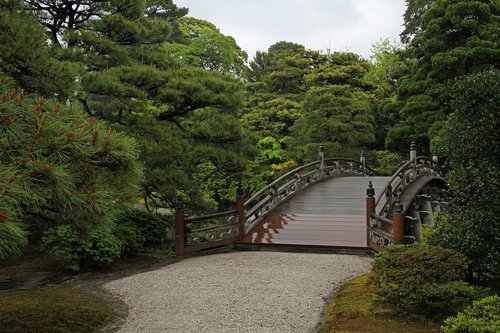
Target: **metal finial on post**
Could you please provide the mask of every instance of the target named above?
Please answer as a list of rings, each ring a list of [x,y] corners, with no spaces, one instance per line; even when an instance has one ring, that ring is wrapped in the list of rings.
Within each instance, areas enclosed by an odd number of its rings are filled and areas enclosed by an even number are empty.
[[[432,153],[431,160],[432,158],[432,163],[434,168],[438,168],[439,164],[439,160],[438,156],[434,150]]]
[[[369,183],[368,187],[366,191],[366,195],[369,197],[374,197],[375,195],[375,189],[373,187],[372,181],[369,181]]]
[[[238,197],[243,196],[244,193],[241,181],[238,184],[237,188],[236,193]]]
[[[416,140],[412,140],[410,147],[410,161],[416,161],[417,155],[417,147],[415,141]]]
[[[399,195],[396,199],[394,206],[394,211],[397,213],[402,213],[403,211],[403,206],[401,202]]]

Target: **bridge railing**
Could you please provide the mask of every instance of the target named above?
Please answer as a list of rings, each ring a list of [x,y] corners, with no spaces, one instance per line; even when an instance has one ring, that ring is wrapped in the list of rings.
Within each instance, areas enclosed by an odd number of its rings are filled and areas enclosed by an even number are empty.
[[[288,172],[280,177],[257,192],[244,203],[245,211],[245,219],[244,232],[247,233],[257,225],[282,203],[297,193],[318,182],[332,177],[374,174],[376,173],[370,168],[366,167],[362,160],[358,161],[346,158],[320,158],[320,160],[301,166]]]
[[[404,238],[404,228],[405,219],[403,207],[401,203],[401,198],[410,186],[423,176],[430,175],[437,177],[441,176],[439,170],[437,156],[428,157],[424,156],[416,156],[416,149],[413,142],[410,152],[410,160],[401,166],[393,175],[383,190],[374,200],[374,192],[371,186],[367,192],[367,240],[368,246],[373,248],[378,251],[382,250],[385,246],[397,243],[402,243]]]
[[[324,148],[321,145],[318,160],[296,168],[284,174],[257,192],[245,201],[242,189],[238,190],[236,209],[224,212],[196,217],[185,218],[182,208],[176,209],[176,252],[178,256],[205,249],[233,243],[241,239],[267,216],[280,204],[292,196],[315,183],[325,179],[339,176],[362,175],[375,175],[374,171],[365,165],[365,160],[362,155],[359,161],[346,158],[324,158]]]
[[[410,184],[411,184],[424,174],[434,173],[438,174],[436,167],[431,158],[424,156],[417,156],[414,161],[409,161],[404,164],[397,170],[381,193],[377,198],[375,206],[375,211],[378,216],[389,217],[390,213],[394,210],[394,206],[398,200]]]
[[[184,218],[184,214],[182,209],[176,209],[176,249],[177,255],[181,256],[187,253],[194,252],[209,248],[230,244],[232,244],[238,235],[239,226],[238,211],[234,210],[217,213],[196,217]]]

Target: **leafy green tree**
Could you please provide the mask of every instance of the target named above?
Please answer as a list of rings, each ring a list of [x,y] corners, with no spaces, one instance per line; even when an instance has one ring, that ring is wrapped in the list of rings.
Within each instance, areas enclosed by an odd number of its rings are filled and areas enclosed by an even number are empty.
[[[375,138],[375,142],[369,147],[381,151],[385,149],[385,140],[390,129],[400,120],[399,113],[402,103],[396,99],[397,87],[400,81],[401,77],[408,74],[410,69],[410,63],[404,56],[405,48],[401,45],[395,43],[391,43],[388,38],[374,44],[372,48],[372,55],[370,58],[370,68],[364,78],[374,86],[375,101],[372,111],[374,120]]]
[[[235,121],[238,109],[242,106],[241,84],[234,75],[216,70],[212,71],[186,64],[165,52],[168,45],[183,45],[171,40],[173,28],[171,22],[149,11],[147,7],[139,3],[134,6],[117,7],[110,13],[66,33],[64,38],[71,46],[60,52],[73,61],[79,61],[86,70],[79,75],[82,89],[77,96],[89,115],[112,122],[117,129],[126,131],[138,139],[141,151],[141,158],[146,165],[144,189],[147,205],[173,207],[178,198],[185,202],[189,210],[196,211],[215,207],[214,201],[226,200],[227,196],[215,192],[210,184],[221,182],[224,178],[232,185],[242,172],[244,156],[251,156],[241,125]],[[204,174],[207,163],[219,171],[208,173],[208,179],[203,178],[204,184],[200,184],[198,174]],[[193,27],[193,36],[203,37],[208,23]],[[185,26],[179,23],[181,31]]]
[[[316,148],[324,143],[330,155],[358,155],[361,148],[367,146],[374,140],[372,123],[371,106],[373,99],[372,89],[373,85],[363,79],[369,69],[369,63],[352,53],[334,53],[328,56],[327,61],[310,70],[304,77],[304,85],[307,89],[302,110],[302,116],[294,127],[294,133],[291,145],[296,154],[305,159],[315,158]]]
[[[299,155],[313,158],[319,145],[324,144],[330,155],[357,155],[363,146],[370,144],[374,140],[370,108],[370,96],[362,90],[348,85],[331,85],[324,87],[314,87],[309,90],[304,101],[303,116],[298,123],[295,128],[299,133],[294,139],[294,147]]]
[[[164,45],[165,51],[174,56],[182,63],[202,68],[207,70],[233,74],[237,76],[242,76],[245,69],[245,65],[248,55],[237,44],[233,37],[223,35],[215,25],[207,21],[189,17],[182,17],[177,21],[184,38],[187,42],[183,44],[176,43]]]
[[[285,138],[291,135],[290,129],[301,116],[302,103],[293,100],[280,95],[273,99],[261,102],[249,112],[242,116],[241,120],[243,125],[244,126],[256,134],[259,138],[272,137],[279,139]]]
[[[271,63],[268,52],[262,51],[257,51],[253,59],[249,64],[249,68],[246,75],[248,80],[252,82],[262,81],[264,77],[268,72]]]
[[[450,117],[444,129],[443,140],[439,146],[442,152],[448,157],[451,170],[448,176],[450,187],[455,196],[455,200],[444,222],[439,225],[430,240],[434,243],[453,248],[467,255],[472,264],[470,269],[479,272],[490,272],[497,274],[500,270],[499,250],[500,238],[500,224],[498,218],[500,211],[497,201],[500,190],[500,135],[498,128],[500,117],[500,71],[496,69],[466,76],[456,81],[450,92],[451,98],[451,107],[454,112]]]
[[[486,0],[439,0],[423,14],[419,33],[412,41],[409,49],[415,61],[410,74],[402,79],[398,88],[398,98],[405,104],[400,111],[401,121],[389,132],[386,141],[386,145],[389,149],[396,150],[406,149],[412,137],[419,142],[419,146],[425,149],[445,122],[448,114],[452,112],[445,98],[448,80],[499,65],[500,61],[500,52],[498,48],[498,44],[500,9],[498,2]]]
[[[52,43],[60,45],[60,41],[61,35],[66,31],[75,29],[92,19],[104,14],[109,8],[109,1],[89,1],[83,0],[77,1],[71,0],[22,0],[32,11],[36,12],[40,21],[47,31]]]
[[[395,91],[400,78],[409,73],[409,63],[402,57],[405,50],[403,45],[395,43],[391,43],[389,39],[384,39],[374,44],[371,49],[372,53],[370,60],[371,65],[369,70],[366,74],[366,79],[375,84],[381,85],[381,95],[384,96],[386,94],[392,95]]]
[[[269,47],[267,52],[269,59],[271,65],[275,65],[279,60],[288,56],[301,55],[305,55],[307,51],[303,45],[291,42],[281,41],[274,44]]]

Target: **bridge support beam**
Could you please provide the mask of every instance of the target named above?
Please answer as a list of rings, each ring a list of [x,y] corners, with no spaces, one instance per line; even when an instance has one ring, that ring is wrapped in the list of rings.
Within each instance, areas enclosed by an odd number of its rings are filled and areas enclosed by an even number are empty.
[[[368,248],[372,247],[371,246],[371,239],[370,235],[371,225],[371,215],[376,212],[375,211],[375,190],[374,190],[372,182],[370,180],[366,194],[367,194],[366,201],[366,243]]]
[[[185,254],[185,228],[184,213],[183,209],[179,207],[179,208],[176,209],[175,214],[175,243],[176,255],[179,256],[184,256]]]
[[[400,244],[404,243],[405,216],[403,212],[403,204],[402,206],[399,196],[396,200],[395,207],[394,205],[395,210],[392,216],[393,226],[393,235],[394,243],[396,244]]]
[[[394,225],[393,226],[393,231],[394,243],[397,244],[402,244],[404,241],[404,224],[405,218],[403,213],[402,213],[397,212],[393,214],[392,219]]]

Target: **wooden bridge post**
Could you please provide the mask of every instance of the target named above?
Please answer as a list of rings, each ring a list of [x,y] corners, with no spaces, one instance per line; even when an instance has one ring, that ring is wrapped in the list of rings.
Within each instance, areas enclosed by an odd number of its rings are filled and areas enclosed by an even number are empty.
[[[177,208],[176,206],[175,215],[175,243],[176,255],[179,256],[184,256],[185,252],[185,228],[184,211],[183,209],[179,204]]]
[[[320,178],[322,179],[324,176],[324,160],[325,148],[323,144],[322,143],[319,147],[319,154],[318,159],[319,157],[319,162]]]
[[[416,144],[414,140],[412,140],[410,147],[410,161],[414,162],[414,168],[416,168],[417,162],[417,151]]]
[[[398,197],[394,206],[395,211],[394,212],[392,217],[393,225],[393,231],[394,243],[397,244],[402,244],[404,241],[404,225],[405,217],[403,213],[403,206],[399,198],[400,197]]]
[[[367,194],[366,201],[366,237],[367,247],[371,247],[370,228],[371,230],[371,215],[376,212],[375,211],[375,190],[371,181],[369,181],[368,189],[366,191],[366,196]]]
[[[240,183],[237,189],[237,194],[236,207],[238,219],[238,235],[237,239],[242,240],[245,236],[245,214],[244,205],[245,199],[243,193],[243,189],[241,185]]]
[[[363,174],[365,174],[366,162],[365,156],[364,155],[364,151],[361,151],[360,156],[360,162],[362,169]]]

